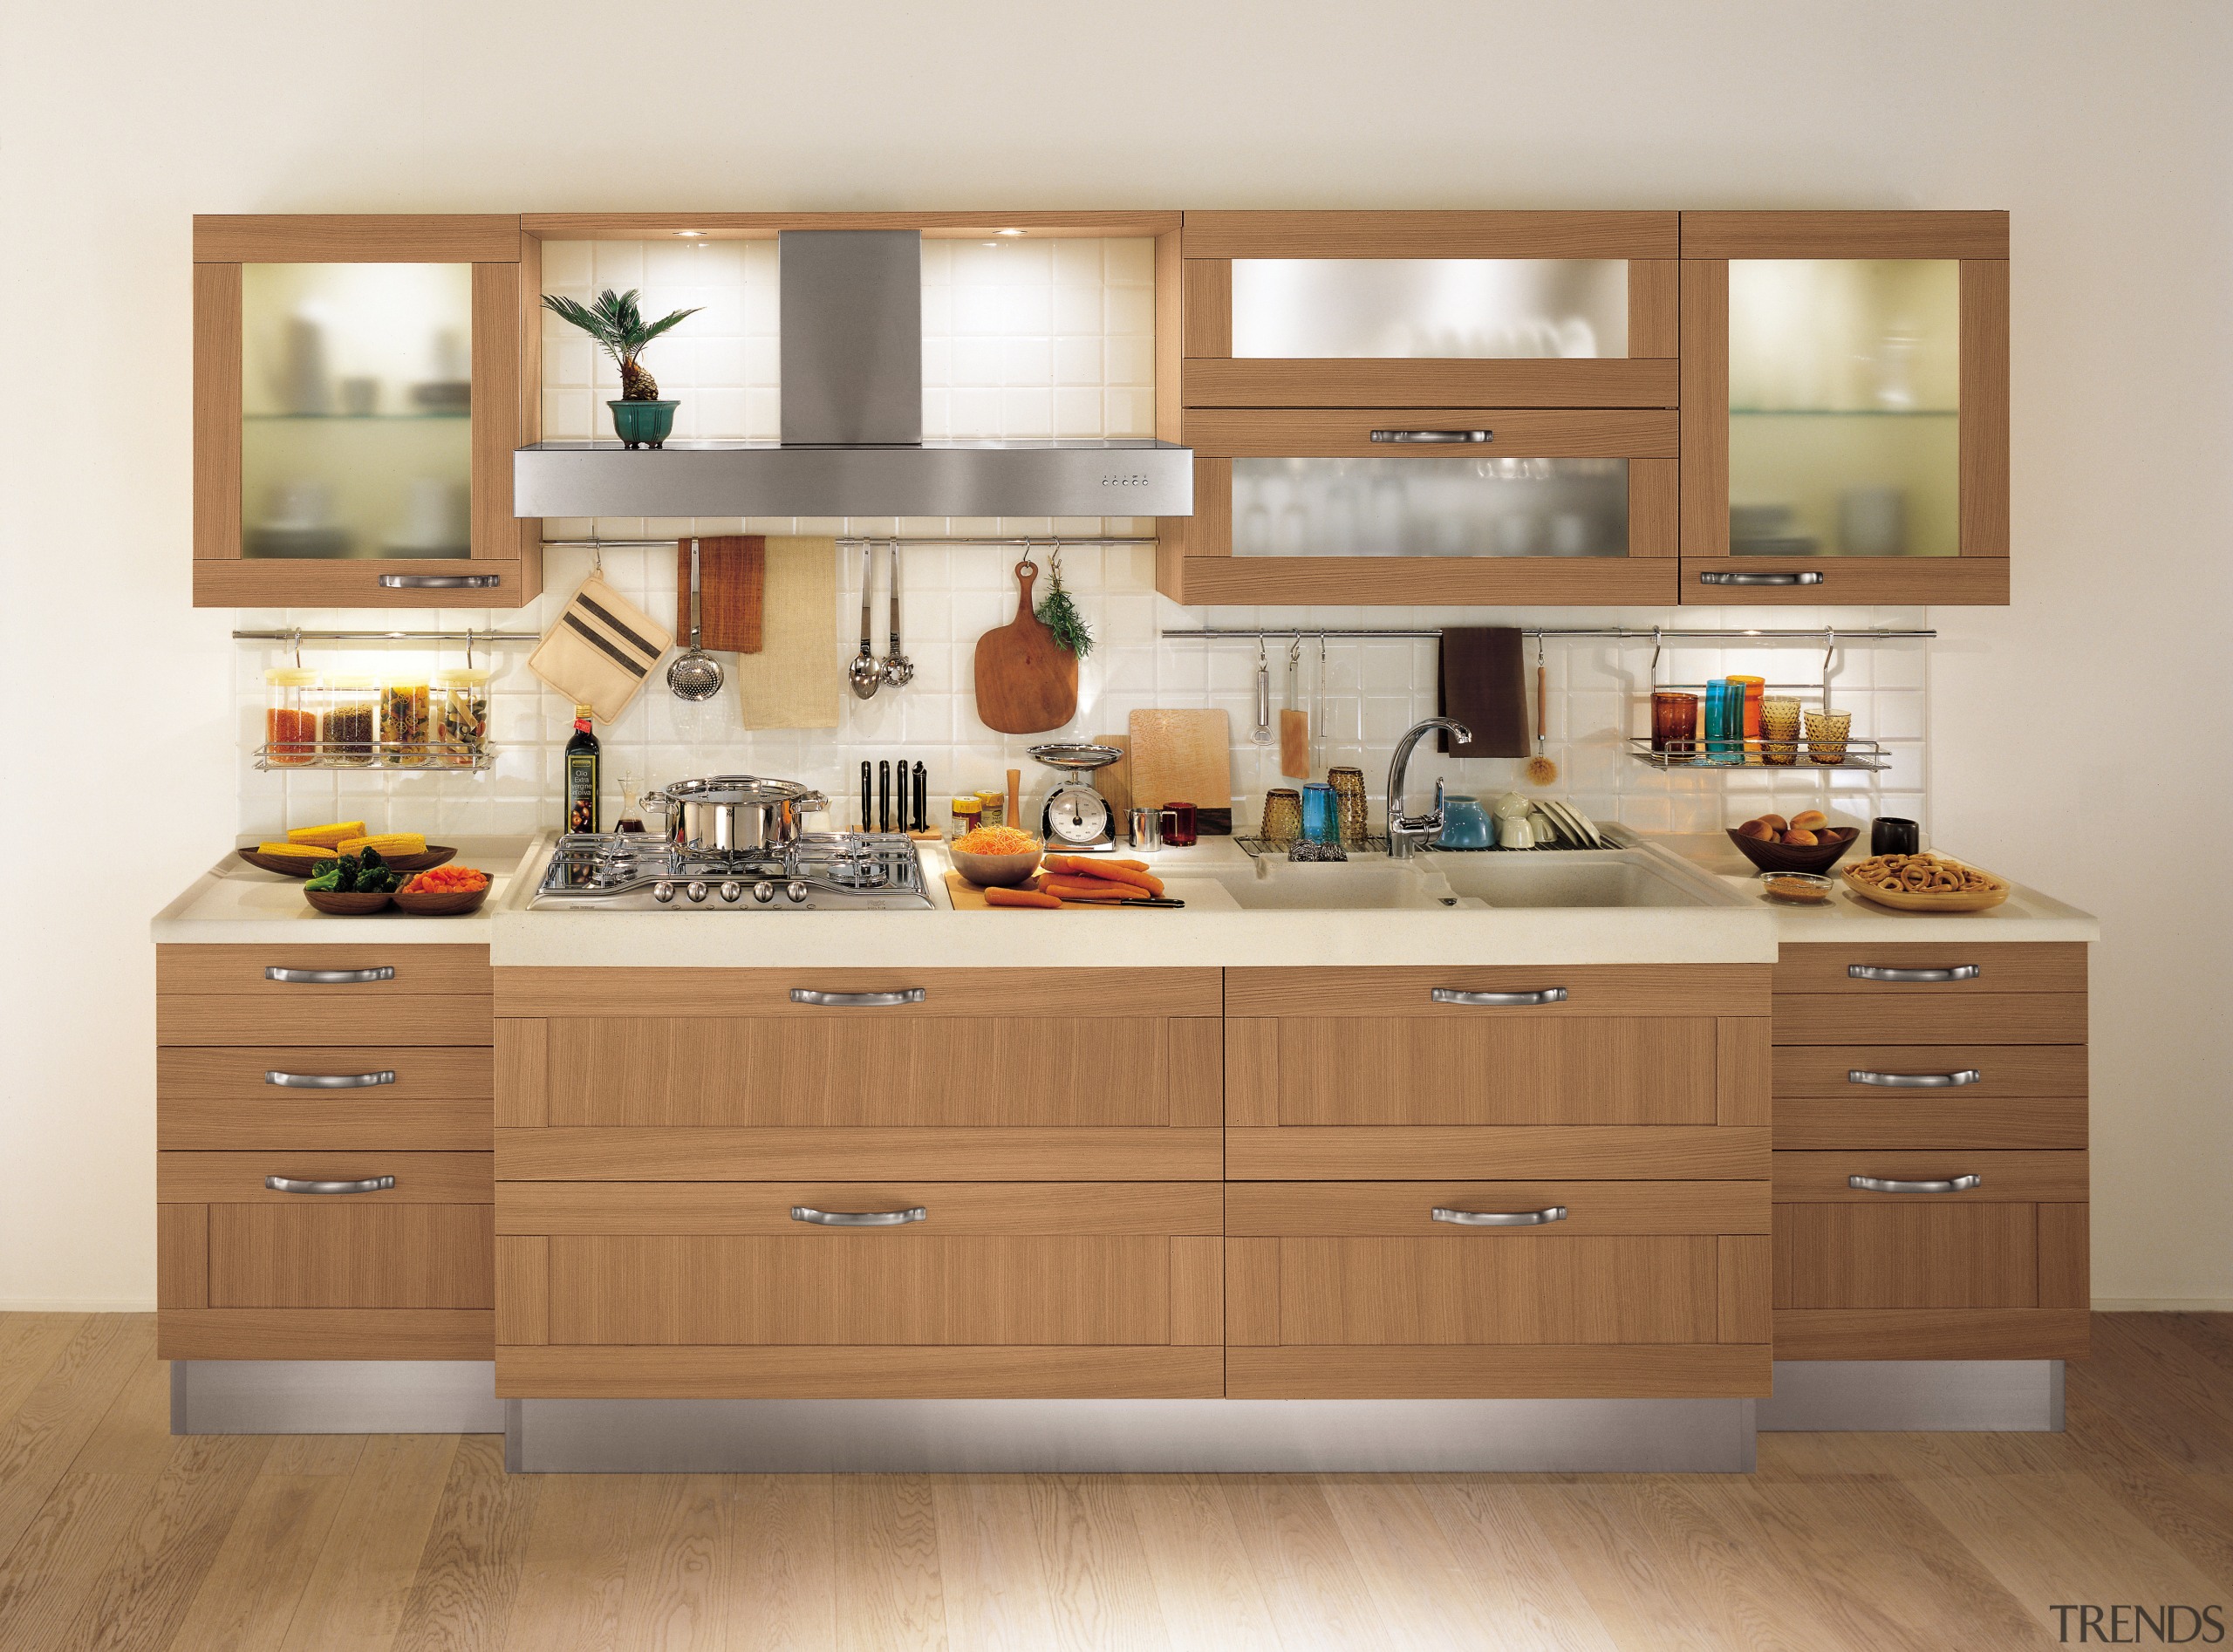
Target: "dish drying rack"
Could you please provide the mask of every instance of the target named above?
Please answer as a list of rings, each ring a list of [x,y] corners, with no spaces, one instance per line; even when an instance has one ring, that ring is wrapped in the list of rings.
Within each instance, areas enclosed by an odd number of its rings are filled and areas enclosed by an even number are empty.
[[[1704,684],[1660,683],[1656,674],[1666,641],[1819,642],[1825,651],[1819,683],[1765,685],[1763,691],[1829,707],[1831,675],[1840,645],[1849,643],[1934,639],[1936,629],[1884,627],[1844,628],[1645,627],[1617,626],[1516,626],[1522,636],[1542,639],[1601,639],[1652,643],[1654,651],[1642,697],[1648,706],[1651,691],[1663,688],[1704,693]],[[1649,734],[1623,737],[1634,760],[1662,772],[1754,768],[1791,772],[1882,771],[1891,767],[1891,755],[1879,740],[1847,735],[1840,762],[1816,762],[1807,754],[1802,732],[1792,762],[1768,764],[1763,750],[1745,748],[1745,736],[1736,736],[1736,749],[1711,749],[1703,739],[1676,743],[1670,749],[1654,750]],[[1260,649],[1272,638],[1356,639],[1439,639],[1444,633],[1441,627],[1369,627],[1270,626],[1165,628],[1159,634],[1166,639],[1256,642]]]

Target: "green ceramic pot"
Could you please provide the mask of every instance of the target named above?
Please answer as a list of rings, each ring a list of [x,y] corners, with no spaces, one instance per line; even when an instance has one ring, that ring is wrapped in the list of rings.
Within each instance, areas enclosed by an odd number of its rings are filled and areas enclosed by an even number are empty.
[[[609,400],[616,433],[630,449],[644,447],[659,449],[672,432],[679,401],[672,399],[651,400]]]

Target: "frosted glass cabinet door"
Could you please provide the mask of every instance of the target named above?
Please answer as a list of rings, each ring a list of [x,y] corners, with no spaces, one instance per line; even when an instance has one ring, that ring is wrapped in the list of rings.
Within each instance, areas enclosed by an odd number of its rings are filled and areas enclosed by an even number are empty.
[[[529,325],[539,293],[539,247],[513,215],[197,216],[195,225],[195,600],[197,606],[357,608],[427,606],[516,607],[539,594],[540,524],[512,516],[512,452],[536,426],[541,327]]]
[[[1654,409],[1206,409],[1188,411],[1182,433],[1195,453],[1195,515],[1185,523],[1184,601],[1226,603],[1663,603],[1675,600],[1677,539],[1677,414]]]
[[[1187,406],[1673,406],[1677,399],[1677,218],[1674,213],[1189,212],[1184,233],[1185,402]]]
[[[1684,599],[1688,601],[2005,601],[2007,568],[2005,215],[1996,214],[1685,214],[1685,254],[1684,270]]]

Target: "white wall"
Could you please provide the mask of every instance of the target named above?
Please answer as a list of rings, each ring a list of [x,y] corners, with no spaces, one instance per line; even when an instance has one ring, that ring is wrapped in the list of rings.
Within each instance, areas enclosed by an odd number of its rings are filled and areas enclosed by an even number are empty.
[[[2222,91],[2233,70],[2233,14],[2208,3],[1600,3],[999,5],[673,3],[624,14],[573,1],[348,9],[126,2],[105,8],[14,7],[0,77],[0,207],[13,312],[10,393],[0,399],[10,897],[0,967],[0,1306],[145,1304],[152,1298],[152,912],[234,829],[231,616],[188,610],[188,219],[195,211],[1046,206],[2001,206],[2014,211],[2015,606],[1938,612],[1932,704],[1936,826],[1943,842],[2103,913],[2095,978],[2095,1290],[2102,1299],[2233,1302],[2224,896],[2212,851],[2228,812],[2225,644],[2233,178]],[[79,836],[101,845],[82,865],[62,853]]]

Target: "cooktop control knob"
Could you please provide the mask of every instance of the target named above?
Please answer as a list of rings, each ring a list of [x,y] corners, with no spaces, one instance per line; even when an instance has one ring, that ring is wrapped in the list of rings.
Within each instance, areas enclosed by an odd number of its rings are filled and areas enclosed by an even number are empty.
[[[662,905],[672,904],[675,898],[676,887],[672,882],[662,881],[654,884],[652,892],[653,899]]]
[[[809,892],[806,884],[797,881],[793,881],[787,884],[784,892],[788,900],[794,904],[803,904],[808,898]]]
[[[751,890],[752,898],[756,904],[765,905],[774,900],[775,891],[773,884],[763,880],[755,883]]]
[[[689,901],[694,904],[702,904],[707,900],[709,893],[708,885],[703,882],[693,880],[686,886],[685,892]]]
[[[743,886],[736,881],[725,881],[719,887],[719,893],[723,902],[734,905],[741,900],[743,893]]]

